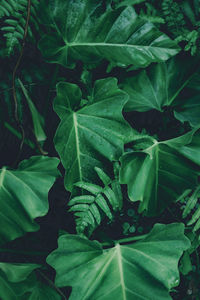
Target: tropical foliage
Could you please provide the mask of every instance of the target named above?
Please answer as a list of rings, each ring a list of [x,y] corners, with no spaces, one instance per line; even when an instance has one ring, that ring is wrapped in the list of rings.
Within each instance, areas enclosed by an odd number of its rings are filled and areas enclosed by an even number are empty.
[[[0,299],[5,300],[37,299],[108,300],[115,298],[121,300],[165,300],[169,299],[180,300],[200,299],[200,259],[199,254],[200,234],[200,101],[199,46],[200,36],[199,1],[157,0],[104,0],[100,1],[88,0],[2,0],[0,4],[0,51],[1,71],[0,94],[0,159]]]

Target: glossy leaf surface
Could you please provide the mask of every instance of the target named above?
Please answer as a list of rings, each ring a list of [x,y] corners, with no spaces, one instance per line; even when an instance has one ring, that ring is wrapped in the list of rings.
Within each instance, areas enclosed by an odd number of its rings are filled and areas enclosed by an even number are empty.
[[[66,188],[71,191],[74,183],[78,181],[93,182],[97,176],[94,167],[104,168],[104,164],[119,158],[122,153],[124,144],[130,141],[132,137],[132,130],[122,116],[122,110],[127,100],[128,96],[118,88],[116,79],[111,78],[96,81],[94,87],[92,97],[84,107],[80,107],[82,96],[79,87],[73,84],[67,83],[59,83],[57,87],[57,96],[54,105],[55,110],[61,119],[61,122],[57,130],[54,140],[56,149],[60,155],[62,163],[66,170],[65,181]]]
[[[35,272],[41,266],[36,264],[24,264],[4,263],[0,263],[0,294],[1,300],[47,300],[45,299],[52,300],[61,300],[61,296],[51,287],[47,285],[38,279]]]
[[[121,163],[120,180],[122,184],[128,184],[128,194],[132,202],[133,201],[141,201],[139,209],[140,212],[145,211],[147,215],[153,215],[160,214],[170,203],[174,201],[187,189],[191,189],[196,187],[199,172],[199,168],[194,164],[194,160],[191,156],[192,147],[191,147],[194,131],[189,132],[189,133],[177,138],[160,142],[154,140],[150,146],[143,149],[130,152],[124,154],[121,159]],[[200,147],[198,145],[193,152],[193,156],[196,153],[199,158]]]
[[[137,75],[133,77],[128,78],[123,82],[121,86],[129,95],[129,100],[126,105],[125,108],[126,111],[131,111],[135,110],[140,112],[144,112],[153,109],[157,110],[162,111],[164,106],[170,106],[173,102],[179,95],[184,88],[189,82],[194,74],[196,69],[197,59],[192,59],[188,60],[183,64],[184,57],[177,57],[165,62],[161,63],[152,65],[148,68],[142,71]],[[182,108],[182,98],[177,102],[177,106]]]
[[[40,156],[35,156],[21,162],[17,170],[10,170],[5,168],[5,167],[0,170],[0,221],[0,244],[24,235],[26,232],[30,232],[38,230],[38,224],[34,222],[35,218],[43,216],[47,213],[49,205],[48,202],[48,193],[55,180],[59,173],[57,167],[59,161],[57,158],[53,158]]]
[[[100,1],[86,0],[55,0],[50,2],[50,15],[55,28],[50,35],[44,36],[39,43],[39,47],[43,54],[49,62],[55,62],[67,66],[77,60],[81,60],[85,63],[96,63],[102,59],[106,59],[115,65],[126,66],[132,64],[137,67],[146,66],[153,62],[165,61],[179,52],[179,48],[176,43],[164,34],[159,31],[154,25],[138,17],[134,10],[131,6],[120,8],[114,11],[109,7],[105,11]]]
[[[179,283],[178,262],[183,252],[190,246],[190,242],[184,235],[184,225],[180,223],[167,225],[156,224],[146,238],[139,242],[125,245],[116,244],[116,246],[112,248],[104,250],[98,242],[85,239],[75,235],[70,235],[66,234],[61,236],[58,241],[58,248],[48,256],[47,261],[50,265],[56,269],[56,284],[61,287],[66,286],[72,286],[72,292],[69,300],[75,300],[90,299],[109,300],[115,298],[121,300],[143,300],[166,300],[171,299],[168,291]]]

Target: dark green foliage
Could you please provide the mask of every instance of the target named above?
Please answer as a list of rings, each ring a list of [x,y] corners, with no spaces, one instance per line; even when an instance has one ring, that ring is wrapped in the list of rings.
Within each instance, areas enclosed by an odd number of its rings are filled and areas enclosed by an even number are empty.
[[[0,296],[1,300],[55,300],[59,299],[82,300],[112,299],[125,300],[199,300],[200,290],[200,259],[199,255],[200,239],[200,114],[199,87],[200,81],[199,64],[200,4],[198,0],[147,0],[32,0],[30,19],[28,23],[28,33],[24,42],[24,32],[27,21],[27,0],[1,0],[0,5],[0,64],[0,137]]]
[[[106,215],[111,221],[113,217],[113,211],[121,210],[123,205],[123,198],[118,175],[116,177],[113,181],[102,169],[96,167],[95,170],[99,178],[103,182],[103,187],[94,184],[83,182],[79,182],[74,185],[80,188],[84,191],[83,195],[74,197],[69,201],[68,205],[72,207],[68,210],[73,212],[76,217],[76,229],[78,234],[84,233],[87,228],[88,230],[88,235],[91,235],[95,228],[101,224],[103,215]],[[91,194],[85,194],[85,191],[89,192]]]
[[[199,4],[195,1],[190,1],[186,0],[179,2],[181,1],[167,0],[163,0],[162,3],[162,13],[169,31],[175,39],[179,42],[183,42],[185,52],[186,51],[190,51],[192,56],[197,53],[197,49],[199,49],[200,43],[200,29],[199,8]]]
[[[193,226],[193,232],[195,232],[199,230],[200,228],[200,205],[199,201],[200,195],[200,187],[198,186],[192,193],[190,190],[186,191],[186,192],[180,200],[183,205],[182,207],[183,211],[182,217],[188,219],[187,224],[189,226]]]

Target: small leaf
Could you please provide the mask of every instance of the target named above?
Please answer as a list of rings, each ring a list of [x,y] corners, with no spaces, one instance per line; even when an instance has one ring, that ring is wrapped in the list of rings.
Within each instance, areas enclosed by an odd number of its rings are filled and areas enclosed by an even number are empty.
[[[77,203],[81,203],[90,204],[94,202],[95,198],[94,196],[88,195],[84,195],[82,196],[77,196],[72,198],[68,203],[69,206],[71,206]]]
[[[111,179],[103,170],[97,167],[94,168],[98,175],[101,180],[105,186],[110,184],[112,180]]]
[[[101,194],[98,194],[96,198],[96,202],[98,205],[107,216],[111,221],[112,219],[112,214],[108,205],[107,204],[106,200],[104,198]]]
[[[101,216],[97,207],[96,204],[93,203],[89,208],[96,221],[98,225],[101,223]]]
[[[44,120],[42,116],[40,115],[30,97],[29,96],[27,91],[20,79],[18,79],[20,85],[28,104],[32,117],[33,124],[34,128],[34,133],[36,138],[38,142],[42,142],[46,140],[46,136],[44,130],[43,131]]]
[[[93,194],[96,195],[99,193],[101,193],[103,191],[102,187],[99,186],[91,183],[82,182],[78,182],[73,185],[76,186],[87,191],[88,191]]]

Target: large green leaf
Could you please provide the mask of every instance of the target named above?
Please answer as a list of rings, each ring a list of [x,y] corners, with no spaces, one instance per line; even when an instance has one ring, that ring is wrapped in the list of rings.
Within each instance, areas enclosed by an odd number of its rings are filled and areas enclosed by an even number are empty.
[[[102,168],[109,162],[104,159],[111,161],[119,159],[123,151],[123,145],[132,139],[132,130],[128,124],[124,119],[122,115],[122,110],[128,98],[126,94],[117,87],[117,81],[114,77],[96,81],[92,95],[86,106],[80,108],[82,95],[78,86],[70,83],[59,83],[57,86],[57,95],[54,106],[55,110],[61,118],[61,122],[57,130],[54,141],[56,149],[66,170],[65,183],[66,188],[71,191],[74,183],[78,181],[94,182],[97,175],[95,174],[94,167],[98,166]]]
[[[108,300],[112,299],[125,300],[166,300],[171,299],[168,291],[179,283],[178,262],[184,250],[188,249],[190,245],[189,241],[184,235],[184,225],[180,223],[167,225],[156,224],[146,238],[139,242],[125,245],[116,244],[116,246],[112,248],[104,250],[98,242],[85,239],[75,235],[70,235],[66,234],[61,236],[58,241],[58,249],[53,252],[48,256],[47,261],[50,265],[56,269],[56,284],[61,287],[66,286],[72,286],[71,300],[87,300],[91,299],[96,300]]]
[[[161,63],[152,65],[148,68],[142,71],[136,76],[125,79],[121,86],[129,95],[129,100],[125,106],[125,111],[132,111],[134,110],[138,111],[143,112],[153,109],[157,110],[162,111],[164,106],[168,106],[172,104],[174,100],[175,100],[183,89],[189,82],[194,74],[196,70],[197,63],[197,59],[195,58],[184,60],[184,57],[180,56],[172,59],[166,62]],[[177,105],[182,107],[182,103],[181,98],[177,104]]]
[[[122,66],[127,66],[132,64],[136,67],[141,66],[145,66],[153,62],[165,61],[179,52],[179,48],[176,43],[164,34],[159,31],[154,25],[138,17],[134,10],[131,6],[120,8],[113,11],[109,6],[105,12],[100,1],[88,0],[52,0],[46,5],[49,9],[51,18],[55,28],[49,35],[46,35],[40,40],[39,47],[43,54],[49,62],[55,62],[67,66],[72,62],[77,60],[81,60],[86,63],[95,63],[104,58],[115,64]]]
[[[140,151],[134,149],[133,145],[133,151],[125,153],[121,158],[120,183],[128,185],[128,194],[132,202],[133,201],[141,201],[139,209],[140,212],[145,211],[147,215],[155,215],[161,213],[164,208],[174,201],[187,189],[192,189],[196,187],[199,171],[199,167],[193,163],[200,165],[199,153],[200,149],[199,143],[194,145],[197,137],[199,141],[199,133],[194,138],[194,130],[178,138],[160,142],[153,140],[151,144]]]
[[[34,264],[24,264],[4,263],[0,263],[0,296],[1,300],[47,300],[45,299],[52,300],[61,300],[61,297],[54,289],[38,279],[35,271],[40,268],[40,265]]]
[[[59,161],[57,158],[53,158],[40,156],[35,156],[21,162],[17,170],[10,170],[5,167],[0,170],[0,244],[21,236],[27,232],[30,232],[38,230],[38,224],[34,222],[35,218],[43,216],[47,213],[49,205],[48,204],[48,192],[59,173],[57,167]]]

